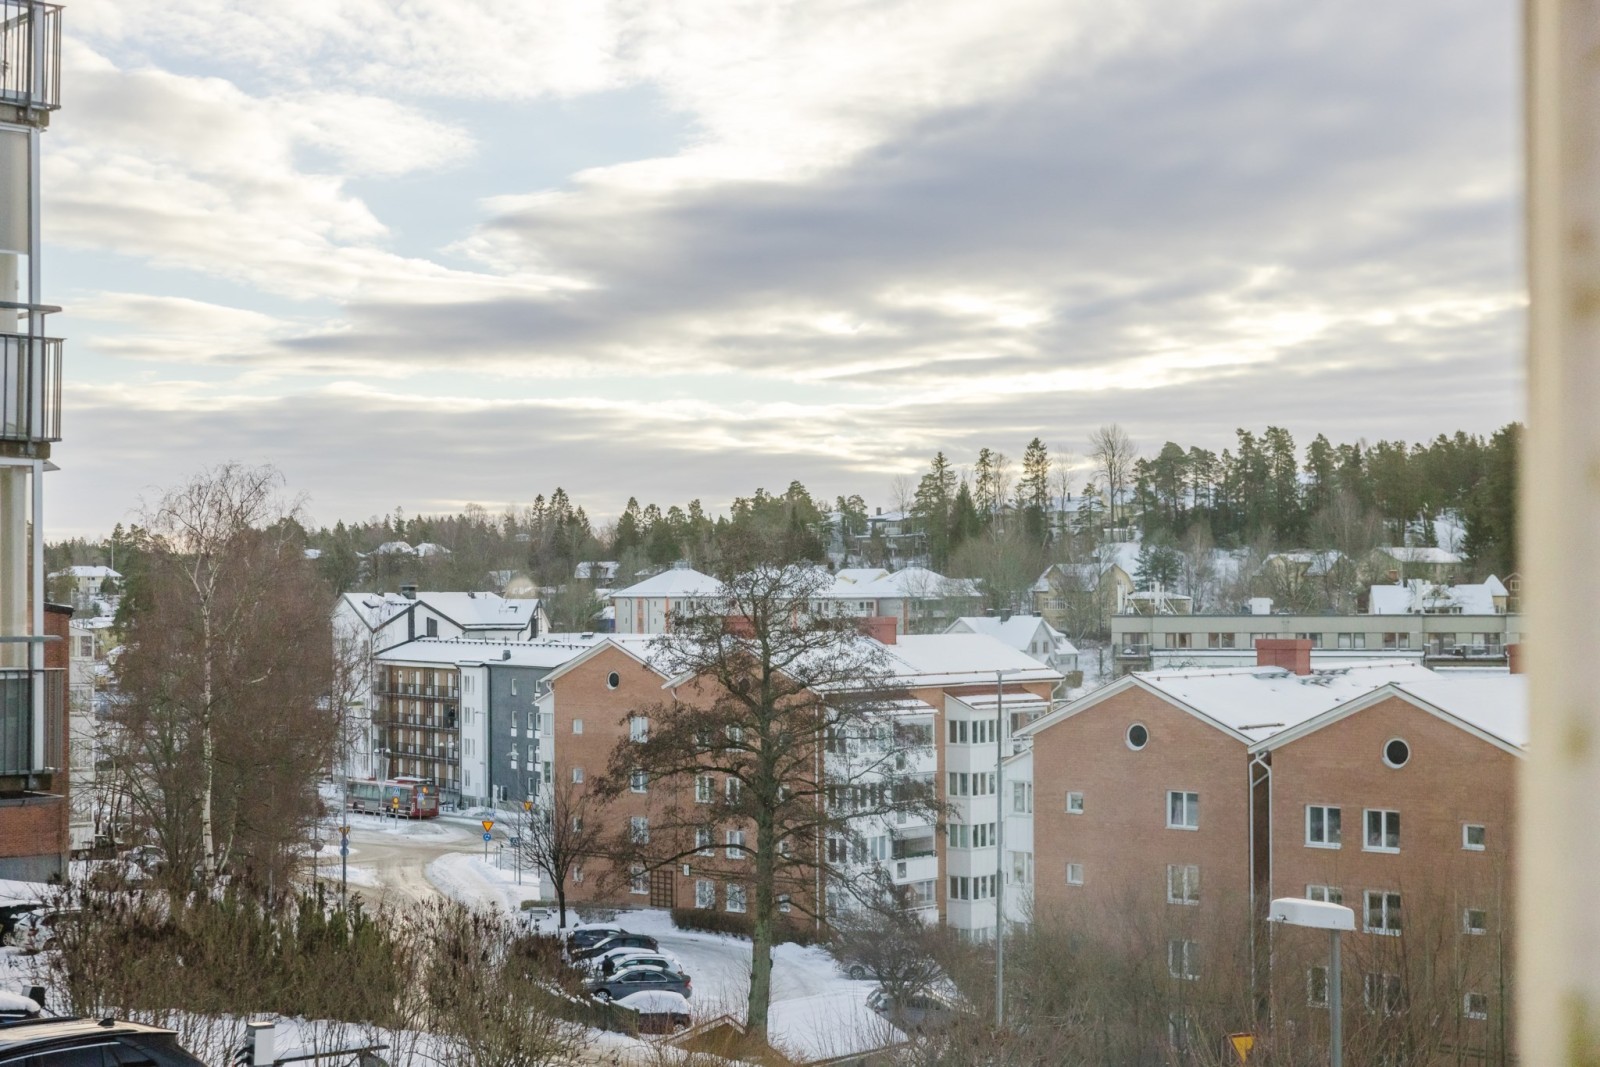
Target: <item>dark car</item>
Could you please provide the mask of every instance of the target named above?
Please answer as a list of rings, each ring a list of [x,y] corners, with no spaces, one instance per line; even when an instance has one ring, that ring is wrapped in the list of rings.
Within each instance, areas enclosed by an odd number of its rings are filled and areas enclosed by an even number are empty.
[[[586,987],[587,992],[599,998],[616,1000],[644,990],[665,990],[677,993],[687,998],[691,995],[692,982],[689,978],[676,973],[650,968],[633,968],[624,970],[613,976],[592,981]]]
[[[568,938],[568,949],[574,953],[592,946],[601,941],[626,932],[619,926],[612,924],[597,924],[582,925],[573,929]]]
[[[618,948],[627,948],[648,949],[654,951],[660,949],[656,939],[649,935],[628,933],[624,932],[595,943],[587,947],[571,951],[570,956],[575,962],[599,956]]]
[[[0,1065],[25,1065],[29,1067],[175,1067],[206,1067],[178,1045],[173,1031],[141,1024],[111,1020],[40,1018],[0,1022]]]

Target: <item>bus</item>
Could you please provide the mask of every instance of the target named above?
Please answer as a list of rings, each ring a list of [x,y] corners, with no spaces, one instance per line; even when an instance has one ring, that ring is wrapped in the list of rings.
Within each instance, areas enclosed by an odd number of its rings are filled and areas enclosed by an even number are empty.
[[[350,781],[347,785],[346,800],[349,811],[401,816],[408,818],[431,818],[439,815],[439,800],[437,790],[427,778],[401,777],[390,780]]]

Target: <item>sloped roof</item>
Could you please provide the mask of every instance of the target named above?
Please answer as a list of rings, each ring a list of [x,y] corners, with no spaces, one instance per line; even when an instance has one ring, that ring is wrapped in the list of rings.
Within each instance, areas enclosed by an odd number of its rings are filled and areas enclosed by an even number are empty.
[[[948,578],[927,568],[907,567],[873,580],[855,585],[836,582],[830,596],[843,599],[904,599],[937,598],[949,596],[974,596],[981,595],[972,579]]]
[[[890,573],[886,569],[873,567],[867,568],[841,568],[835,573],[835,577],[838,581],[853,584],[860,584],[873,581],[886,576]]]
[[[1529,732],[1526,676],[1492,671],[1425,671],[1418,675],[1399,678],[1373,689],[1358,700],[1344,702],[1254,745],[1255,750],[1278,748],[1394,695],[1409,699],[1508,751],[1521,752],[1527,748]]]
[[[382,662],[431,663],[448,665],[481,664],[547,668],[557,667],[575,658],[605,639],[605,635],[591,635],[586,639],[582,635],[570,634],[528,642],[512,642],[465,638],[420,638],[378,653],[376,658]]]
[[[493,592],[417,592],[416,600],[468,630],[522,628],[536,615],[540,603],[537,599],[525,598],[507,599]]]
[[[722,594],[722,584],[718,579],[688,567],[674,567],[625,588],[611,592],[612,598],[697,597],[712,597]]]
[[[990,635],[970,633],[945,633],[930,635],[902,635],[892,644],[884,646],[895,664],[892,669],[899,680],[908,685],[944,685],[994,681],[997,670],[1007,670],[1006,678],[1012,681],[1060,681],[1060,673]]]
[[[120,579],[123,575],[109,567],[100,565],[74,565],[52,573],[48,577],[53,578],[65,576],[80,578]]]
[[[1419,579],[1397,584],[1372,586],[1369,593],[1368,614],[1391,615],[1434,613],[1457,613],[1471,615],[1492,615],[1497,613],[1495,598],[1508,596],[1505,586],[1492,575],[1484,583],[1448,586]]]
[[[1403,563],[1430,564],[1449,564],[1462,562],[1462,557],[1457,554],[1438,547],[1424,546],[1384,546],[1376,550]]]
[[[1027,651],[1042,629],[1051,643],[1053,650],[1066,654],[1076,653],[1077,649],[1064,636],[1041,617],[1032,615],[1016,615],[1006,619],[984,616],[958,618],[946,629],[945,633],[964,632],[986,634],[1017,650]]]

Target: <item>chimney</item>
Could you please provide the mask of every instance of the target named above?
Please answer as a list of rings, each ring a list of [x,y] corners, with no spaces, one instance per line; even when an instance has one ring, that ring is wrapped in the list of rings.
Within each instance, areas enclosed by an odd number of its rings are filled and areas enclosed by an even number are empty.
[[[415,600],[417,596],[417,586],[413,584],[400,585],[400,593],[407,599]]]
[[[1005,608],[1000,611],[999,617],[1002,622],[1007,622],[1012,616],[1012,612],[1010,608]]]
[[[724,621],[724,632],[733,636],[752,639],[755,635],[755,628],[752,620],[747,615],[736,615],[727,617]]]
[[[867,616],[860,619],[861,633],[885,645],[893,645],[897,643],[897,620],[892,616]]]
[[[1309,639],[1277,639],[1261,638],[1256,640],[1257,662],[1258,667],[1283,667],[1298,675],[1305,676],[1311,673],[1310,662],[1312,643]]]
[[[1505,645],[1509,670],[1511,674],[1519,674],[1524,673],[1520,643]]]
[[[879,507],[875,507],[875,515],[880,516],[882,515],[882,510],[881,506],[877,506]]]

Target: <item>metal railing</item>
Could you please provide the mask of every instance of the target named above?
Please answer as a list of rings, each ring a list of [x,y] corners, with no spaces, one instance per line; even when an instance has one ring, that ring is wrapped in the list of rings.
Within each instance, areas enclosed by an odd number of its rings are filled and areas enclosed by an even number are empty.
[[[66,673],[61,669],[33,670],[18,668],[0,670],[0,775],[33,775],[58,770],[64,763],[62,746],[65,730]],[[35,727],[33,715],[34,686],[43,686],[45,698],[44,734],[44,757],[41,765],[35,765],[34,754]]]
[[[27,0],[0,0],[0,102],[32,110],[54,110],[60,107],[61,34],[61,5]]]
[[[60,441],[61,437],[61,401],[63,340],[56,338],[0,333],[0,440],[18,440],[34,442]]]

